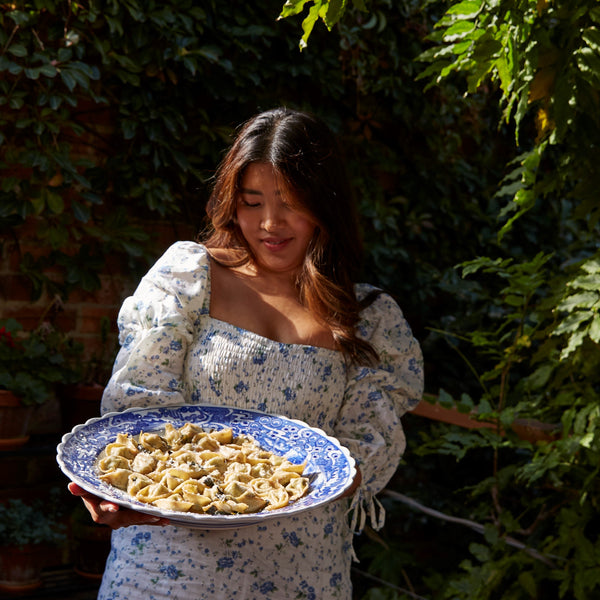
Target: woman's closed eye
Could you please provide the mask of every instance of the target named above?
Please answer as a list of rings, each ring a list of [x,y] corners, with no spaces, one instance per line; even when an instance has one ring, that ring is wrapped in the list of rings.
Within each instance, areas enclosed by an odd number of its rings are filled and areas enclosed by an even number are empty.
[[[253,208],[261,206],[261,203],[253,199],[251,200],[242,198],[241,201],[242,204],[247,207]]]
[[[252,189],[242,189],[238,197],[239,202],[242,206],[247,207],[253,208],[261,206],[263,199],[262,195],[259,191]]]

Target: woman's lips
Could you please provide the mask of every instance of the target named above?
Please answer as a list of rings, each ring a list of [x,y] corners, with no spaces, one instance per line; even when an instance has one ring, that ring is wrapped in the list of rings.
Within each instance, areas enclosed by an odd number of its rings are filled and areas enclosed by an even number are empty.
[[[287,246],[291,240],[291,238],[266,238],[262,240],[262,242],[266,248],[272,251],[277,251],[281,250]]]

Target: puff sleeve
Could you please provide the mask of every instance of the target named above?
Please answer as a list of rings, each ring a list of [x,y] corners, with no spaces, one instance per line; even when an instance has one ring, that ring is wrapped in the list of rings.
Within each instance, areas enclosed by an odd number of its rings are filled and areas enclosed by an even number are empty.
[[[192,242],[178,242],[169,248],[142,279],[134,294],[125,300],[120,310],[118,320],[120,349],[102,399],[102,413],[123,410],[133,406],[142,407],[160,404],[179,404],[185,402],[183,382],[183,374],[186,351],[201,317],[209,312],[209,300],[207,292],[209,258],[205,247]]]
[[[405,449],[406,443],[400,417],[419,403],[423,392],[423,364],[421,350],[400,308],[390,296],[382,293],[361,314],[361,320],[358,327],[358,335],[371,343],[380,356],[376,366],[349,366],[343,404],[339,412],[335,433],[340,442],[348,448],[355,459],[361,471],[362,481],[353,498],[350,509],[352,516],[351,526],[353,530],[362,531],[368,514],[373,528],[378,529],[383,525],[384,517],[383,507],[376,501],[375,495],[383,489],[395,472]],[[363,285],[357,292],[359,297],[374,288]]]

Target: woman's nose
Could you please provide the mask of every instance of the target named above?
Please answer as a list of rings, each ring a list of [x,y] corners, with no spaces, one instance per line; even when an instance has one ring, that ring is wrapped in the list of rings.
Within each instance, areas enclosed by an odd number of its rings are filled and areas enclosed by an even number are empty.
[[[266,207],[263,214],[262,223],[262,228],[267,231],[272,231],[276,229],[281,226],[284,220],[283,211],[278,207]]]

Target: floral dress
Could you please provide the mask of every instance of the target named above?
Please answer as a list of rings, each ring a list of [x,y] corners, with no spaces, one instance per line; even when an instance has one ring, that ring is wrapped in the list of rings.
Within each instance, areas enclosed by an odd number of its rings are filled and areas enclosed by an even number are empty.
[[[361,530],[368,515],[376,528],[382,524],[382,509],[374,498],[394,474],[406,445],[399,417],[420,402],[423,381],[421,352],[396,302],[383,293],[362,314],[358,334],[371,342],[381,356],[378,367],[347,366],[340,352],[320,347],[278,342],[210,317],[210,259],[204,246],[191,242],[175,243],[148,272],[132,297],[125,300],[119,316],[121,349],[103,399],[103,413],[137,407],[188,403],[217,404],[259,410],[302,420],[336,437],[350,450],[362,472],[363,482],[352,500],[342,499],[296,515],[230,530],[202,530],[176,526],[133,526],[115,530],[98,599],[149,600],[169,598],[179,600],[328,599],[351,599],[352,532]],[[355,288],[361,298],[373,288],[362,283]]]

